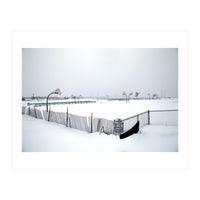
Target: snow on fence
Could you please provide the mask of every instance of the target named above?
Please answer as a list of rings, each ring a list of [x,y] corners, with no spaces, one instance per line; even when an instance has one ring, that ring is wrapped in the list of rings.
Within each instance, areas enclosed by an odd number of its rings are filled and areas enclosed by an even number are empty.
[[[43,119],[42,112],[34,107],[33,108],[28,107],[28,108],[24,110],[26,110],[24,114],[26,114],[36,118]]]
[[[37,118],[42,119],[43,119],[42,112],[40,110],[36,109],[35,109],[37,117]]]
[[[43,112],[43,116],[46,121],[48,121],[64,125],[66,125],[66,113],[60,112],[56,112],[49,110],[49,112],[48,112],[45,110],[41,111]]]
[[[44,120],[48,121],[48,112],[44,110],[42,111],[43,113]]]
[[[94,132],[98,131],[99,132],[103,132],[107,134],[114,134],[113,127],[113,125],[114,121],[101,118],[95,118],[93,119],[92,117],[88,117],[89,125],[89,132]]]
[[[65,121],[66,117],[66,113],[61,112],[57,112],[49,111],[49,115],[47,119],[47,121],[48,121],[64,125],[66,125],[66,119]]]
[[[48,112],[44,110],[42,112],[34,107],[33,108],[27,107],[29,108],[23,107],[22,108],[22,114],[26,114],[37,118],[44,119],[48,121],[64,125],[68,127],[85,131],[92,133],[93,132],[103,132],[107,134],[115,134],[114,131],[114,121],[101,118],[93,118],[93,113],[92,115],[88,117],[80,116],[68,113],[68,108],[66,113],[61,112],[57,112],[51,111],[49,108],[49,112]],[[130,129],[135,125],[137,121],[140,121],[140,128],[144,127],[144,126],[149,124],[160,125],[178,125],[178,110],[149,110],[147,111],[122,120],[124,124],[124,132],[128,131]]]
[[[93,120],[92,116],[89,117],[74,115],[75,114],[65,113],[54,112],[50,110],[48,113],[45,111],[43,111],[43,113],[45,120],[65,125],[71,128],[72,128],[89,132],[94,132],[98,131],[103,132],[108,134],[112,134],[113,132],[113,122],[114,121],[100,118],[94,118]]]
[[[98,118],[93,118],[93,115],[91,114],[92,115],[88,117],[88,128],[90,133],[98,131]]]
[[[26,112],[26,107],[24,106],[22,106],[22,114],[25,114]]]
[[[44,120],[64,125],[68,127],[80,130],[86,131],[92,133],[98,131],[103,132],[107,134],[113,134],[113,122],[114,121],[101,118],[94,118],[91,116],[87,117],[83,116],[80,116],[68,113],[68,110],[67,113],[60,112],[56,112],[49,110],[49,112],[48,112],[45,110],[42,111],[42,112],[34,107],[32,109],[30,106],[26,109],[27,108],[22,108],[23,111],[26,110],[26,112],[22,112],[22,114],[26,114],[36,118],[44,119]]]
[[[85,131],[89,131],[88,126],[87,117],[75,115],[73,114],[60,112],[56,112],[49,110],[49,112],[43,110],[43,115],[45,120],[48,121],[60,124],[67,126],[69,126],[71,128],[77,129]]]
[[[122,120],[124,123],[124,132],[128,131],[130,129],[135,125],[137,121],[140,121],[140,127],[138,128],[141,128],[148,124],[149,122],[149,111],[147,111],[142,113],[141,113],[128,118]]]
[[[85,131],[89,131],[87,119],[87,117],[74,115],[75,114],[68,114],[68,118],[69,122],[68,122],[70,127],[73,128]]]
[[[99,120],[98,118],[98,122],[97,129],[98,131],[103,132],[108,134],[112,134],[114,133],[113,129],[113,125],[114,121],[100,118]]]
[[[156,125],[178,125],[178,110],[148,110],[148,111],[138,114],[128,118],[122,120],[124,123],[124,132],[128,130],[133,127],[134,123],[135,125],[137,121],[140,121],[140,128],[145,127],[143,126],[151,124]]]

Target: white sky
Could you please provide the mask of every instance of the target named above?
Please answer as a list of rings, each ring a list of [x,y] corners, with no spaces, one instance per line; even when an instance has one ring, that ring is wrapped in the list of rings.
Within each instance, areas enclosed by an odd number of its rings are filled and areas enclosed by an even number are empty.
[[[24,48],[22,51],[22,96],[32,96],[34,92],[34,96],[47,96],[49,93],[59,87],[63,96],[79,95],[86,96],[100,96],[104,95],[115,96],[121,96],[123,91],[136,93],[137,90],[141,96],[147,96],[148,93],[161,95],[161,91],[165,91],[167,96],[176,97],[178,96],[178,49],[174,48],[153,49],[111,48],[92,48],[88,49],[82,48],[71,48],[67,49],[53,48],[45,49],[47,48]]]

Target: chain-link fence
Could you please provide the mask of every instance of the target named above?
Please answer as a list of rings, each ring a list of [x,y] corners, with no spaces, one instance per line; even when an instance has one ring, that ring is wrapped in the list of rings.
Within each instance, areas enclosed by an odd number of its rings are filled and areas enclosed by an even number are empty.
[[[178,110],[151,110],[150,113],[150,117],[149,115],[150,120],[150,124],[155,125],[164,125],[169,126],[178,125]]]
[[[132,128],[136,123],[138,120],[140,123],[139,129],[145,126],[146,125],[167,125],[169,126],[174,125],[178,125],[178,110],[148,110],[148,111],[138,114],[128,118],[122,120],[124,123],[124,132],[125,132]]]
[[[149,122],[149,111],[147,111],[142,113],[141,113],[128,118],[122,120],[124,123],[124,132],[128,131],[130,129],[135,125],[137,121],[140,121],[140,125],[139,128],[141,128],[148,124]]]

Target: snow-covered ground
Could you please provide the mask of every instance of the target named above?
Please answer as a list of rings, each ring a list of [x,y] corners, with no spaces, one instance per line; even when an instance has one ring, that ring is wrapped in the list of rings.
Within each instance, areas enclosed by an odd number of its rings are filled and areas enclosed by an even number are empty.
[[[142,128],[140,133],[131,136],[125,139],[120,140],[118,136],[112,135],[101,134],[98,132],[93,133],[89,133],[82,131],[71,129],[62,125],[56,124],[39,119],[34,118],[30,116],[23,115],[23,121],[22,150],[25,152],[91,152],[89,151],[96,152],[174,152],[178,151],[178,126],[148,125]]]
[[[121,141],[118,136],[112,135],[107,135],[103,133],[96,132],[94,133],[90,133],[70,128],[63,125],[53,123],[38,119],[25,115],[22,116],[23,127],[22,136],[22,150],[25,152],[178,152],[178,125],[177,112],[175,117],[170,117],[174,114],[166,115],[169,119],[170,123],[161,123],[164,115],[158,115],[160,123],[153,123],[142,128],[140,133],[131,136]],[[84,116],[89,116],[90,112],[96,113],[96,116],[111,119],[119,118],[123,119],[147,110],[170,109],[178,109],[178,103],[177,99],[170,99],[166,100],[136,100],[126,104],[125,102],[115,101],[98,101],[97,103],[89,104],[59,105],[51,106],[51,110],[65,112],[68,105],[71,114],[72,113]],[[44,107],[40,107],[40,109],[45,109]]]
[[[148,110],[159,110],[178,109],[178,99],[164,99],[160,100],[131,100],[129,104],[124,101],[114,101],[100,100],[96,102],[98,103],[81,104],[77,104],[53,105],[50,106],[52,111],[65,112],[66,112],[68,106],[69,113],[84,116],[90,116],[92,111],[94,117],[96,117],[108,119],[113,120],[117,118],[119,118],[124,119],[142,112],[144,112]],[[41,107],[37,107],[39,108],[37,109],[44,110],[47,108],[44,106]],[[23,106],[27,104],[27,102],[23,102]],[[38,101],[41,102],[45,102],[44,100],[42,101]],[[38,102],[36,101],[30,101],[33,102]],[[66,100],[64,101],[68,101],[70,100]],[[52,102],[54,101],[50,101],[48,102]]]

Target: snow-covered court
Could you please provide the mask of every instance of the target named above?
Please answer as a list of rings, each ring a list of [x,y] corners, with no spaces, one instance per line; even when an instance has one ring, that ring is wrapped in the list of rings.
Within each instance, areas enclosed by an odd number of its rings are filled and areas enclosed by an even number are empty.
[[[60,124],[49,122],[26,115],[22,115],[22,151],[25,152],[178,152],[178,117],[177,113],[168,115],[159,113],[157,117],[153,117],[150,125],[147,125],[141,128],[139,133],[133,135],[121,140],[117,135],[108,135],[104,133],[97,132],[91,133],[70,128]],[[114,120],[116,117],[123,119],[147,110],[153,110],[178,109],[178,102],[176,98],[171,100],[154,100],[150,101],[146,100],[140,100],[134,101],[134,100],[127,104],[124,102],[114,102],[116,101],[106,102],[100,101],[94,104],[80,105],[70,105],[69,109],[75,114],[79,113],[86,116],[93,112],[97,115],[103,116],[108,119]],[[66,105],[58,106],[59,105],[51,107],[51,109],[66,112]]]

